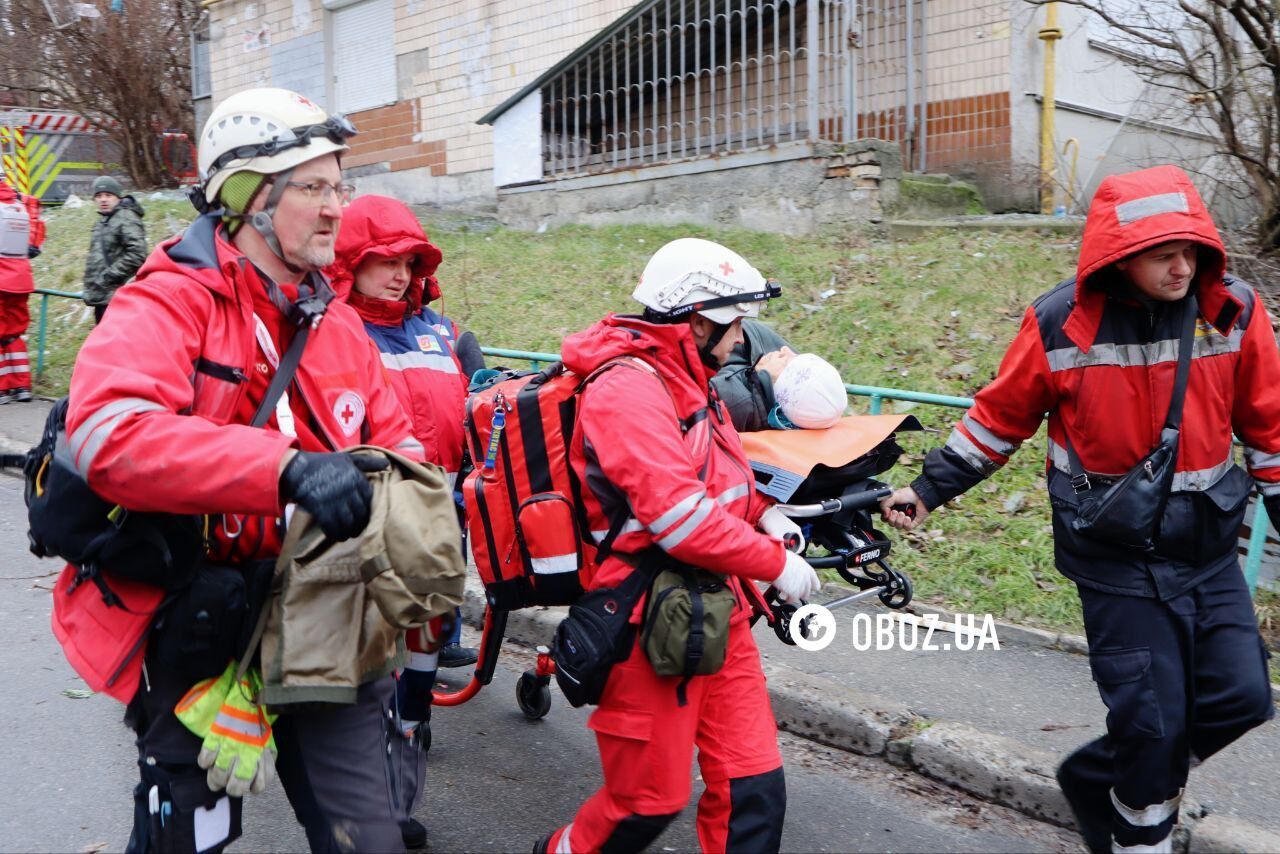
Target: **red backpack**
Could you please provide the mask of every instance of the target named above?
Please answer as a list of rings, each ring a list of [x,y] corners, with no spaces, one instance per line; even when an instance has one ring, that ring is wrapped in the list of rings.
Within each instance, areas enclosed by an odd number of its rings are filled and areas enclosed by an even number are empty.
[[[492,608],[505,611],[536,605],[568,605],[581,597],[590,571],[608,551],[622,524],[615,524],[598,545],[590,536],[579,481],[568,462],[576,421],[577,395],[591,380],[618,364],[652,372],[652,368],[635,358],[619,358],[606,363],[584,378],[571,372],[558,362],[539,372],[509,375],[468,398],[464,426],[474,470],[465,477],[463,492],[472,553]]]

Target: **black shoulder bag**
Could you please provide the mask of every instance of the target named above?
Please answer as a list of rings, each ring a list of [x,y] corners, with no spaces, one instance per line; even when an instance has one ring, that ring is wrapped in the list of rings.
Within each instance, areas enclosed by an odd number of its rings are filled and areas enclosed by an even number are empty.
[[[1127,548],[1148,551],[1152,550],[1157,527],[1170,493],[1176,464],[1183,407],[1188,383],[1198,304],[1192,294],[1184,299],[1184,313],[1174,385],[1169,407],[1158,445],[1132,469],[1099,494],[1100,485],[1095,486],[1086,472],[1070,440],[1069,433],[1064,423],[1064,436],[1071,477],[1071,484],[1077,496],[1087,493],[1080,501],[1077,515],[1072,524],[1073,530],[1091,538]]]

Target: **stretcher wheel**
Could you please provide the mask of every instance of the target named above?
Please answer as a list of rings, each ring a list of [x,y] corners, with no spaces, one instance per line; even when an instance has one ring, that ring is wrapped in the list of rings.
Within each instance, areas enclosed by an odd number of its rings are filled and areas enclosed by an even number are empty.
[[[902,609],[911,602],[913,595],[913,587],[909,577],[895,570],[889,570],[888,575],[891,582],[880,590],[879,597],[880,601],[887,607],[893,609]]]
[[[534,670],[526,670],[518,680],[516,688],[517,703],[525,717],[531,720],[537,720],[546,716],[551,706],[551,694],[549,686],[549,676],[538,676]]]

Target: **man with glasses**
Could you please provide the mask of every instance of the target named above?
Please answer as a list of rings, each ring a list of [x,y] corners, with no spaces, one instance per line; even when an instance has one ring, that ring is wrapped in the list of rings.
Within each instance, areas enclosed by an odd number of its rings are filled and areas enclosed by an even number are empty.
[[[114,296],[110,313],[88,338],[74,366],[66,428],[74,466],[100,496],[135,511],[201,515],[207,518],[208,566],[237,567],[246,579],[269,577],[291,505],[307,510],[334,541],[359,535],[368,523],[372,493],[364,472],[387,465],[342,452],[361,443],[391,448],[419,460],[423,455],[357,314],[334,296],[320,269],[333,262],[336,234],[353,188],[342,182],[339,158],[355,128],[293,92],[257,88],[231,96],[214,111],[199,139],[200,184],[191,196],[202,214],[184,233],[156,247],[131,285]],[[214,627],[153,622],[163,591],[106,576],[116,598],[110,602],[94,584],[73,585],[76,570],[68,567],[55,592],[54,628],[71,662],[92,686],[128,703],[126,721],[137,734],[140,774],[129,851],[219,850],[240,835],[241,799],[209,788],[219,782],[201,768],[202,740],[174,716],[174,706],[196,682],[222,673],[229,656],[197,666],[187,651],[230,631],[226,646],[239,656],[255,619],[251,611]],[[277,772],[313,850],[402,850],[394,768],[382,761],[394,736],[392,669],[402,663],[394,631],[369,630],[355,652],[365,678],[354,703],[310,703],[282,713],[274,724]],[[297,370],[274,406],[266,398],[277,370],[287,374],[295,339],[305,344]],[[337,613],[316,618],[315,655],[327,654],[323,625]],[[258,411],[271,413],[261,429],[250,425]]]

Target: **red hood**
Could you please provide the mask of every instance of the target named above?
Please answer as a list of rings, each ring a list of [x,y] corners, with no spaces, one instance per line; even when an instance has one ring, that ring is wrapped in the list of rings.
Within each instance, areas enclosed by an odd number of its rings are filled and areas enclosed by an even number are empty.
[[[1172,164],[1104,178],[1093,198],[1086,221],[1077,269],[1075,305],[1063,329],[1076,345],[1086,352],[1094,342],[1106,300],[1106,290],[1097,275],[1114,263],[1162,243],[1177,240],[1191,240],[1204,247],[1196,278],[1200,314],[1211,322],[1232,325],[1242,306],[1229,294],[1223,283],[1226,257],[1221,238],[1195,186],[1185,172]]]
[[[709,390],[710,374],[701,362],[694,340],[687,324],[652,324],[634,316],[611,313],[589,328],[564,338],[561,351],[564,364],[577,375],[585,376],[608,361],[621,356],[635,356],[652,365],[666,381],[684,417],[706,406]]]
[[[395,199],[376,195],[365,195],[356,199],[344,210],[335,250],[335,262],[326,270],[340,299],[347,300],[352,288],[354,272],[367,257],[387,257],[410,253],[416,256],[412,272],[413,277],[405,296],[409,313],[415,313],[421,308],[425,283],[427,303],[440,297],[441,293],[434,275],[442,259],[442,252],[430,242],[422,226],[407,206]]]

